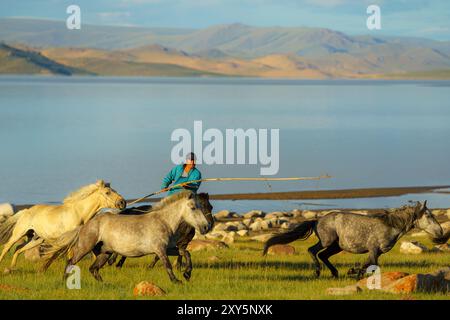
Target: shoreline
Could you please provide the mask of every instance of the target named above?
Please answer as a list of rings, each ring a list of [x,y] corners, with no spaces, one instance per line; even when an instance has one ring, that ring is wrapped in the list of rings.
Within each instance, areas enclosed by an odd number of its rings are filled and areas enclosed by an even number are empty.
[[[450,188],[450,185],[442,185],[438,186],[424,186],[402,187],[388,187],[366,188],[361,188],[334,190],[315,190],[295,191],[279,192],[257,193],[241,193],[219,194],[210,194],[210,200],[284,200],[313,200],[336,199],[351,199],[366,198],[389,197],[393,197],[402,196],[408,194],[417,194],[434,192],[439,189]],[[23,204],[21,205],[14,205],[16,211],[31,207],[34,204]],[[150,198],[139,203],[157,202],[161,200],[159,196],[158,198]],[[440,193],[450,194],[450,192],[440,191]],[[128,199],[127,202],[131,202],[137,199]]]

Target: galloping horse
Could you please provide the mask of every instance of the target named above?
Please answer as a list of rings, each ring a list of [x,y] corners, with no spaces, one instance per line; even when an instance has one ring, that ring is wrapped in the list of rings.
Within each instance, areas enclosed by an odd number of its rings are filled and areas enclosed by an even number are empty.
[[[89,269],[96,280],[102,281],[99,271],[109,259],[114,252],[126,257],[139,257],[154,253],[161,259],[165,266],[171,282],[180,282],[174,275],[170,262],[167,256],[167,248],[175,246],[174,240],[180,226],[183,221],[190,225],[204,235],[209,229],[209,223],[202,212],[196,195],[189,191],[183,191],[165,198],[158,203],[148,214],[138,215],[120,215],[108,213],[99,214],[84,225],[63,235],[54,242],[49,242],[44,255],[44,271],[58,257],[64,255],[71,249],[73,256],[68,261],[65,271],[66,277],[70,267],[78,262],[92,250],[96,256],[96,260]]]
[[[87,185],[69,195],[64,200],[62,205],[36,205],[30,208],[22,210],[6,220],[0,227],[0,243],[5,245],[0,257],[0,263],[13,245],[20,241],[26,234],[29,238],[29,242],[25,244],[14,253],[9,271],[14,268],[19,254],[40,245],[45,241],[59,238],[64,233],[72,230],[88,221],[97,213],[99,209],[107,207],[124,209],[126,205],[126,200],[101,179],[94,184]],[[31,239],[32,233],[35,236]]]
[[[185,222],[182,222],[179,227],[177,233],[174,237],[175,246],[167,249],[167,254],[170,256],[177,256],[177,266],[181,269],[183,256],[186,261],[186,267],[183,273],[184,278],[188,280],[190,279],[192,270],[192,263],[189,252],[186,248],[195,235],[195,229]],[[209,201],[209,197],[208,193],[199,193],[197,196],[201,210],[205,216],[209,223],[208,233],[213,227],[215,221],[212,212],[213,207]],[[141,206],[136,208],[129,208],[122,211],[118,214],[131,215],[140,215],[150,213],[152,209],[151,206]],[[120,261],[117,263],[116,267],[121,268],[126,260],[126,257],[121,257]],[[155,256],[153,262],[147,267],[153,268],[159,260],[159,256]],[[118,254],[114,254],[108,262],[110,265],[114,263]]]
[[[338,277],[338,270],[327,260],[332,256],[342,251],[358,254],[369,253],[367,261],[357,272],[358,277],[362,276],[369,265],[378,265],[378,257],[382,254],[390,251],[401,237],[413,228],[416,227],[427,232],[435,239],[441,241],[444,237],[442,228],[428,208],[425,201],[422,205],[419,201],[415,206],[405,206],[392,212],[386,212],[381,215],[367,216],[343,212],[334,212],[314,220],[303,222],[292,230],[272,237],[265,243],[263,254],[265,255],[269,247],[276,244],[289,243],[297,239],[306,240],[314,232],[320,241],[307,249],[315,264],[315,276],[320,277],[321,267],[318,258],[328,267],[334,277]]]

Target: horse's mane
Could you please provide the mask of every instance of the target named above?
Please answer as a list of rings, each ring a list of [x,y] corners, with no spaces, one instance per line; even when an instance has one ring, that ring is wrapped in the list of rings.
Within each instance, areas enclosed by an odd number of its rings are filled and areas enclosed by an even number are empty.
[[[95,192],[102,186],[97,183],[93,183],[95,184],[90,184],[80,188],[80,189],[69,194],[63,201],[64,204],[67,204],[82,200],[89,196]]]
[[[408,229],[412,227],[416,217],[415,214],[418,206],[409,206],[405,205],[397,209],[389,210],[391,211],[387,211],[377,216],[386,224],[394,228],[402,230],[406,228]]]
[[[172,195],[165,197],[152,207],[150,211],[153,211],[160,210],[169,205],[173,203],[182,199],[187,199],[192,192],[188,190],[183,190]]]

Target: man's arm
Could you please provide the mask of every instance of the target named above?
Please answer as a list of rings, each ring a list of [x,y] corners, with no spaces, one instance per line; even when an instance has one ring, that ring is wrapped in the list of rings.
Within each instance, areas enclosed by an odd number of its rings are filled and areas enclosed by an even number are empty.
[[[188,184],[184,186],[183,187],[190,190],[198,190],[201,184],[201,181],[197,181],[199,182],[193,182]],[[199,170],[194,171],[190,177],[190,180],[201,180],[202,178],[201,174]]]
[[[167,175],[163,178],[162,182],[161,189],[164,189],[168,187],[174,180],[175,179],[176,167],[175,167],[171,169]]]

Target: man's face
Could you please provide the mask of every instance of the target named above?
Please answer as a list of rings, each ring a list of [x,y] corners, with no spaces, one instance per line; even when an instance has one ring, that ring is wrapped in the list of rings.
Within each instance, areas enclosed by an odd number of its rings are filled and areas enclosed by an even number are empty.
[[[193,165],[194,167],[195,163],[195,160],[187,159],[186,162],[187,165]]]

